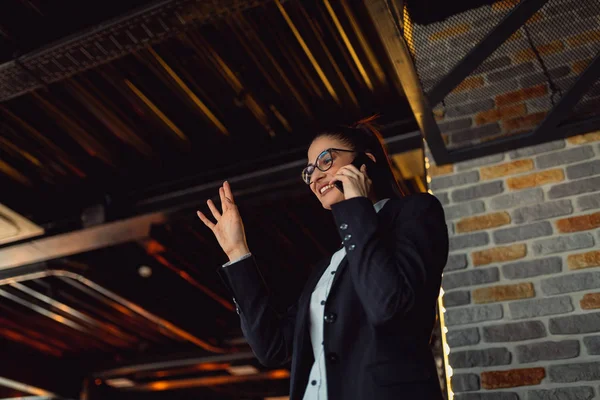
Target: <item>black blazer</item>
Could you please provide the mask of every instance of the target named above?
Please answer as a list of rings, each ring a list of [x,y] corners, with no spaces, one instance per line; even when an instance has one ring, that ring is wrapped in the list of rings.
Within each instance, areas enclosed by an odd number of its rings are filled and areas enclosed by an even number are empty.
[[[365,197],[349,199],[333,205],[332,212],[347,253],[337,270],[325,307],[324,334],[324,348],[326,356],[328,400],[405,399],[434,400],[443,399],[429,342],[436,316],[436,306],[440,288],[442,271],[448,257],[448,235],[443,208],[436,198],[428,194],[418,194],[388,201],[380,212],[376,213],[372,203]],[[279,315],[269,303],[268,290],[253,257],[219,270],[236,302],[243,332],[258,360],[266,366],[280,366],[292,359],[290,400],[302,400],[314,359],[309,334],[309,302],[314,288],[331,259],[321,261],[311,275],[297,303],[283,315]]]

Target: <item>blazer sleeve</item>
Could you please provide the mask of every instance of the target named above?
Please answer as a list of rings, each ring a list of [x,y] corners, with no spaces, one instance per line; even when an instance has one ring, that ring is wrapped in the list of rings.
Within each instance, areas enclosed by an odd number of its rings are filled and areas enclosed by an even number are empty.
[[[352,198],[333,205],[332,209],[337,227],[346,249],[349,268],[355,289],[372,325],[380,325],[399,315],[406,315],[424,295],[429,295],[431,282],[438,282],[447,259],[448,251],[448,234],[443,209],[436,197],[426,194],[420,194],[407,197],[398,201],[394,200],[392,216],[397,222],[393,223],[391,230],[382,231],[379,226],[377,215],[371,202],[365,197]]]
[[[269,295],[267,287],[254,258],[250,257],[226,267],[220,267],[217,271],[233,296],[233,300],[236,305],[236,310],[240,317],[242,330],[244,335],[260,363],[268,367],[280,366],[291,360],[294,329],[297,311],[296,303],[281,316],[269,303]]]

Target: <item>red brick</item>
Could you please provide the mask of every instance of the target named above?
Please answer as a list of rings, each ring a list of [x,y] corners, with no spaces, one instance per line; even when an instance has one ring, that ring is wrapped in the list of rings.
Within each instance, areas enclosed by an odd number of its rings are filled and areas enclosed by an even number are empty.
[[[448,165],[440,166],[431,165],[428,170],[429,175],[433,177],[442,175],[446,175],[454,172],[454,169],[453,164],[446,164]]]
[[[580,269],[596,267],[600,266],[600,251],[597,250],[584,253],[568,255],[567,262],[569,270],[576,270]]]
[[[537,113],[531,114],[528,115],[507,120],[502,122],[502,126],[504,130],[509,131],[513,131],[517,130],[522,131],[531,129],[538,125],[545,117],[547,113],[545,112],[541,112]]]
[[[600,131],[595,131],[597,132],[593,132],[581,135],[570,137],[566,140],[571,144],[583,144],[595,141],[600,141]]]
[[[549,183],[559,182],[564,180],[564,173],[562,169],[554,169],[535,173],[523,176],[514,177],[507,179],[507,184],[510,189],[514,190],[518,190],[542,185]]]
[[[545,368],[529,368],[525,369],[516,369],[504,371],[497,371],[481,372],[481,386],[486,389],[492,389],[507,388],[540,384],[545,377]]]
[[[589,43],[595,43],[600,42],[600,36],[597,32],[591,31],[587,31],[589,32],[584,32],[571,37],[567,39],[568,45],[572,47],[576,47],[585,45]]]
[[[456,36],[463,34],[467,32],[471,29],[471,25],[467,23],[460,23],[451,26],[443,30],[434,33],[429,36],[430,41],[437,41]]]
[[[456,227],[458,233],[472,232],[473,231],[488,229],[508,224],[512,221],[509,214],[505,212],[499,212],[495,213],[465,218],[457,222]]]
[[[504,1],[499,1],[492,4],[492,9],[495,11],[506,11],[513,8],[514,7],[521,2],[519,1],[521,0],[502,0]]]
[[[590,293],[584,295],[580,302],[580,305],[582,309],[599,309],[600,307],[600,293]]]
[[[546,84],[536,86],[527,88],[503,94],[496,97],[496,104],[499,108],[507,105],[524,101],[524,100],[541,97],[547,94],[548,90]]]
[[[471,77],[464,80],[452,91],[455,92],[460,92],[477,88],[482,87],[484,86],[485,82],[484,83],[484,78],[480,76],[474,76],[476,77]]]
[[[472,256],[473,266],[479,266],[486,265],[497,262],[504,262],[524,258],[527,253],[527,248],[525,244],[515,244],[507,246],[497,247],[489,249],[473,252]]]
[[[578,74],[582,73],[587,67],[590,64],[591,60],[592,59],[587,59],[585,60],[581,60],[573,63],[572,68],[574,73]]]
[[[508,41],[512,41],[517,40],[522,38],[522,36],[521,31],[517,31],[511,35],[507,40]]]
[[[543,13],[538,11],[537,13],[536,13],[528,19],[527,23],[532,23],[537,22],[543,19],[544,16]]]
[[[540,55],[543,56],[557,53],[563,50],[564,46],[562,42],[557,40],[553,42],[537,46],[537,49]],[[518,63],[529,61],[536,59],[536,53],[531,49],[526,49],[518,52],[515,56],[515,61]]]
[[[511,106],[484,111],[476,115],[475,120],[476,125],[482,125],[503,120],[525,115],[527,114],[526,104],[517,104]]]
[[[493,166],[481,168],[480,171],[480,176],[482,180],[487,180],[519,173],[529,171],[534,168],[534,164],[532,159],[526,159],[522,160],[518,160],[511,162]]]
[[[556,223],[558,230],[562,233],[566,233],[582,231],[593,229],[600,227],[600,212],[595,213],[566,218],[559,220]]]
[[[535,291],[532,283],[518,283],[520,284],[504,285],[475,289],[473,292],[473,302],[476,304],[483,304],[495,302],[522,299],[535,297]]]

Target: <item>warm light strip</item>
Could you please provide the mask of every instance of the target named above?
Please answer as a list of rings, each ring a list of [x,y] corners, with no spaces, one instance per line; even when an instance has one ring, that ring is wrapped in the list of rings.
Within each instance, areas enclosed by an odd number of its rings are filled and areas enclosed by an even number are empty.
[[[204,103],[196,95],[169,65],[155,52],[153,48],[149,46],[147,49],[169,75],[181,88],[215,126],[225,135],[229,135],[227,129]]]
[[[124,388],[125,390],[142,391],[162,391],[198,387],[202,387],[222,385],[243,382],[263,380],[284,379],[289,378],[289,371],[282,369],[270,371],[251,375],[229,375],[205,377],[174,380],[156,381],[137,385],[133,387]]]
[[[15,277],[0,279],[0,286],[25,281],[43,278],[50,276],[71,278],[64,281],[74,287],[85,287],[90,288],[115,302],[121,312],[131,315],[136,313],[157,325],[161,328],[208,351],[215,353],[226,353],[225,349],[214,346],[196,337],[188,332],[161,318],[149,312],[137,305],[100,286],[86,278],[78,274],[69,271],[59,270],[45,270]],[[58,317],[64,320],[62,316],[56,316]],[[5,292],[0,289],[0,293]],[[59,322],[65,322],[56,319]]]
[[[149,108],[175,133],[179,138],[187,142],[189,140],[186,136],[166,115],[148,98],[131,82],[129,80],[125,79],[126,84],[144,103]]]
[[[386,82],[386,75],[378,61],[378,59],[374,52],[371,48],[368,41],[362,32],[355,17],[346,1],[347,0],[342,0],[341,3],[343,8],[347,15],[349,20],[352,27],[352,31],[356,34],[356,36],[368,59],[370,64],[374,70],[380,83],[383,84]]]
[[[16,169],[12,167],[12,166],[1,160],[0,161],[0,171],[7,175],[12,179],[24,185],[29,187],[33,186],[32,182],[26,176],[22,174]]]
[[[349,52],[360,73],[369,89],[373,92],[373,85],[363,65],[358,56],[337,16],[330,3],[329,0],[324,0],[324,4],[341,36],[341,37]]]
[[[440,328],[442,341],[443,355],[445,370],[445,374],[448,396],[448,400],[453,400],[454,393],[452,392],[451,379],[453,371],[449,363],[449,358],[450,348],[447,342],[446,335],[447,329],[445,323],[445,315],[446,310],[443,304],[443,299],[444,291],[441,287],[438,299],[438,312],[440,323]],[[425,156],[425,165],[427,182],[430,183],[431,179],[429,175],[430,164],[429,159]],[[434,194],[430,188],[427,193]],[[424,141],[424,147],[426,147],[425,139]]]
[[[34,386],[19,382],[9,379],[2,377],[0,377],[0,386],[9,388],[37,396],[43,396],[52,398],[59,397],[53,393]]]
[[[340,101],[332,85],[329,81],[327,77],[315,58],[295,25],[287,13],[285,9],[281,4],[279,0],[275,0],[275,4],[276,4],[283,17],[290,28],[305,53],[330,94],[338,104]]]
[[[411,16],[405,4],[403,11],[403,29],[404,37],[411,53],[414,57],[416,54],[416,50],[415,50],[413,33],[414,31]]]

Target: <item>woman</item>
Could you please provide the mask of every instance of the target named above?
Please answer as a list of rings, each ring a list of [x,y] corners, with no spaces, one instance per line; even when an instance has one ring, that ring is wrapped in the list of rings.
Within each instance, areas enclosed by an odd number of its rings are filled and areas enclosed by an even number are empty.
[[[408,399],[431,400],[443,399],[429,342],[436,316],[436,303],[448,251],[448,238],[443,209],[437,198],[425,193],[403,197],[394,178],[380,135],[367,119],[351,128],[346,127],[319,133],[312,142],[308,151],[308,165],[303,172],[303,178],[324,208],[332,211],[343,245],[333,256],[317,265],[298,301],[285,315],[279,315],[269,303],[269,295],[259,270],[247,246],[242,222],[228,182],[219,189],[222,214],[209,199],[208,205],[216,224],[199,211],[198,216],[212,231],[229,259],[220,272],[234,298],[244,334],[259,361],[266,366],[279,366],[292,360],[290,400]],[[358,168],[350,163],[361,153],[370,159]],[[333,184],[337,181],[342,182],[343,192]]]

